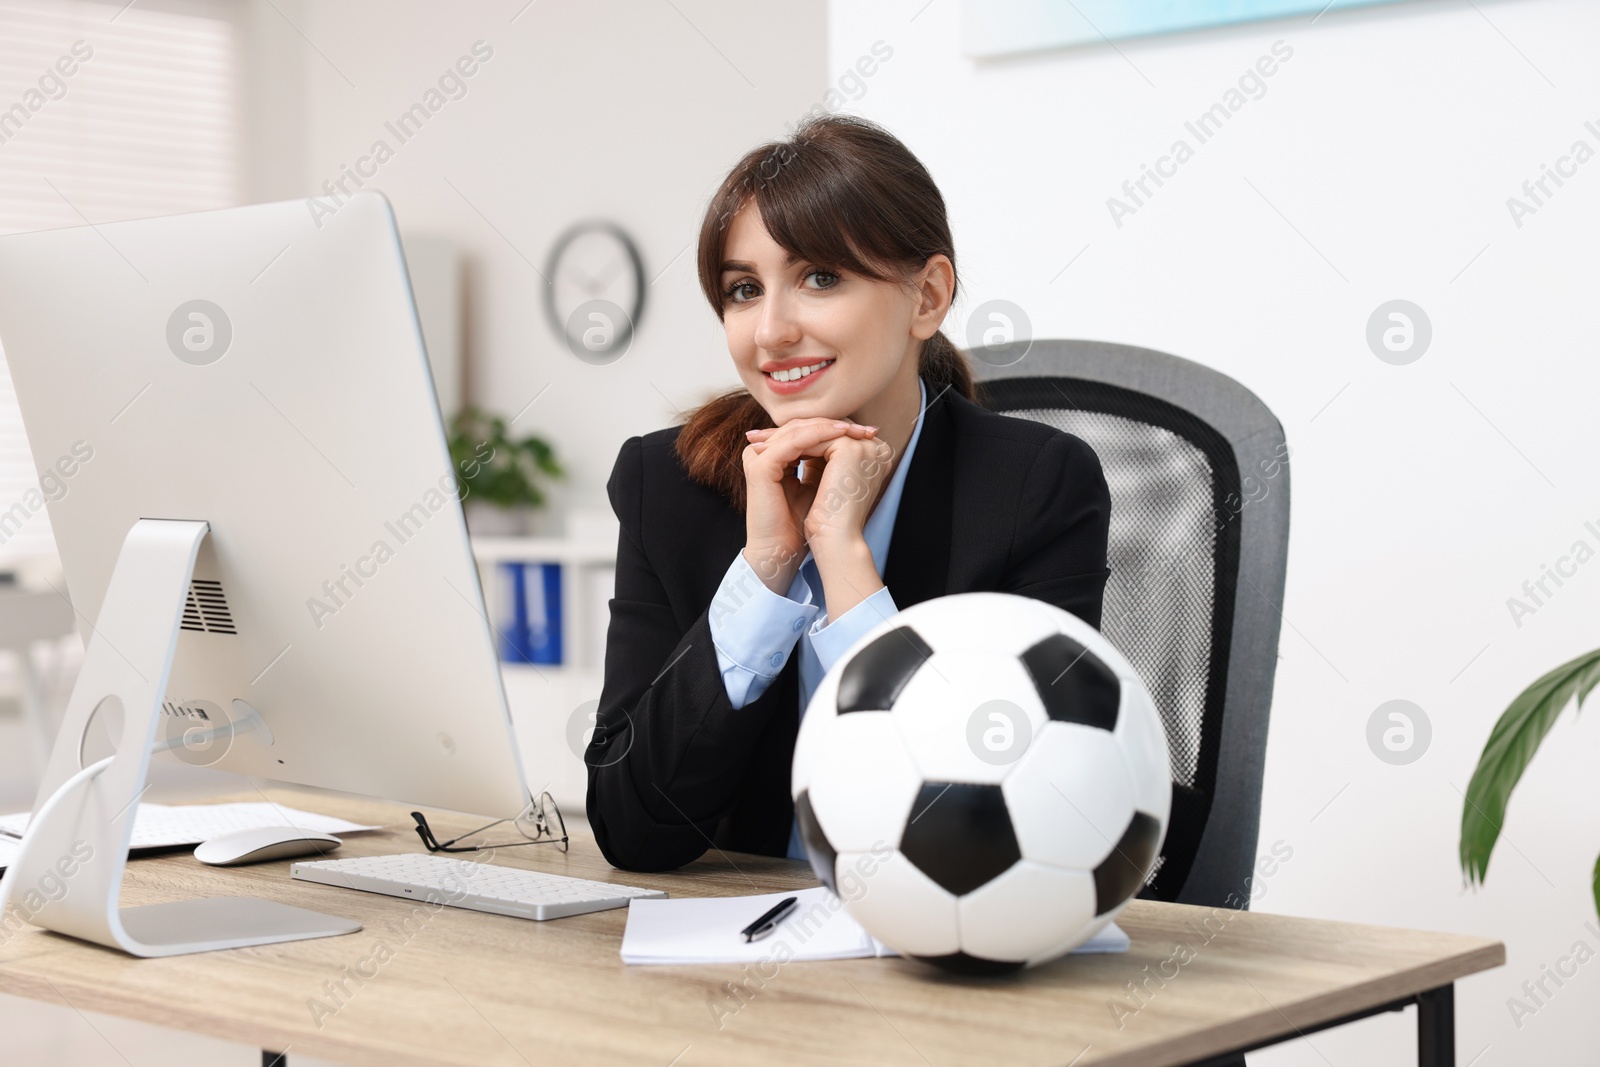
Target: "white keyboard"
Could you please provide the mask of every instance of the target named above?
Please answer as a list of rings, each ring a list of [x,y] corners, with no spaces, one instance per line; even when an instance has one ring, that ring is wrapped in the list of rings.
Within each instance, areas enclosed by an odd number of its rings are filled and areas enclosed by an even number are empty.
[[[297,862],[291,865],[292,878],[422,901],[433,901],[466,909],[527,919],[543,920],[626,906],[631,899],[666,897],[663,891],[542,873],[461,859],[421,854],[395,855]]]

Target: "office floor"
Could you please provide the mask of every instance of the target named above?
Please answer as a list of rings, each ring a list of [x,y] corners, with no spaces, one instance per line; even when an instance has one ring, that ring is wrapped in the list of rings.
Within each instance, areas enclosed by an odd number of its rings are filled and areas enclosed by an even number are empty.
[[[0,994],[0,1040],[4,1062],[32,1067],[254,1067],[260,1064],[259,1049],[95,1013],[82,1013],[65,1002],[52,1004]],[[0,813],[25,809],[32,803],[37,771],[31,760],[28,734],[11,692],[8,663],[0,665]],[[150,800],[162,801],[211,795],[229,789],[228,782],[238,783],[236,777],[175,764],[154,767]],[[337,1067],[325,1061],[292,1055],[291,1067]]]

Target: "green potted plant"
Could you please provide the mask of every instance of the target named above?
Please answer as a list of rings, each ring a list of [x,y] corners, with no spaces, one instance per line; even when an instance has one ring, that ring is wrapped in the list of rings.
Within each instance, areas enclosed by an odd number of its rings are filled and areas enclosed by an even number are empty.
[[[1481,884],[1486,876],[1488,862],[1501,829],[1510,795],[1561,712],[1576,698],[1578,708],[1600,682],[1600,648],[1557,667],[1535,681],[1514,699],[1493,728],[1465,794],[1460,845],[1460,863],[1470,883]],[[1591,881],[1596,907],[1600,912],[1600,859],[1596,860]]]
[[[566,475],[549,443],[536,435],[513,437],[505,419],[469,404],[452,419],[449,446],[471,533],[482,535],[520,536],[528,532],[533,510],[543,505],[546,499],[540,483],[545,479],[559,479]]]

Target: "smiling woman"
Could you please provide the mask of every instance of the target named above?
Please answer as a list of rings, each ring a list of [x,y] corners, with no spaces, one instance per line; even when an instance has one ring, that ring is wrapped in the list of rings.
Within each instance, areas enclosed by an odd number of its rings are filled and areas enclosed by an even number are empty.
[[[744,506],[743,431],[802,417],[846,418],[898,432],[878,435],[901,453],[917,410],[916,376],[974,399],[974,384],[964,358],[938,328],[957,293],[955,253],[941,193],[922,164],[891,134],[864,120],[832,115],[806,121],[790,140],[756,148],[729,173],[708,208],[699,239],[699,271],[703,292],[728,331],[729,349],[746,388],[725,394],[696,411],[676,444],[692,477]],[[929,288],[927,305],[914,307],[911,297],[920,286]],[[847,347],[855,354],[836,371],[829,369]],[[900,401],[885,412],[885,403],[864,408],[870,400]],[[793,343],[803,333],[810,335],[804,345]],[[888,358],[862,358],[882,351]]]
[[[788,783],[799,719],[823,676],[875,624],[920,601],[960,592],[996,591],[1036,597],[1098,625],[1105,581],[1110,498],[1098,459],[1084,441],[1038,422],[1001,415],[981,407],[967,359],[939,330],[957,291],[954,248],[943,199],[927,170],[900,141],[868,120],[832,115],[809,118],[787,140],[757,147],[738,162],[712,198],[702,225],[698,257],[701,288],[724,327],[730,358],[744,386],[709,401],[682,425],[628,439],[607,485],[621,528],[601,698],[590,746],[587,814],[604,855],[619,868],[666,869],[692,861],[709,847],[804,859]]]

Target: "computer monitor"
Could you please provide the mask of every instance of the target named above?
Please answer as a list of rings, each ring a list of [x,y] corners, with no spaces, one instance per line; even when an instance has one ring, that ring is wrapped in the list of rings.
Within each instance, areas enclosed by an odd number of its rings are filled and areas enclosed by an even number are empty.
[[[248,775],[493,816],[514,816],[530,803],[394,216],[382,195],[363,191],[331,214],[304,200],[0,237],[0,339],[12,377],[87,654],[34,813],[86,767],[97,721],[109,719],[118,742],[116,759],[52,808],[53,830],[26,863],[45,863],[84,840],[105,846],[63,900],[111,893],[111,916],[73,916],[55,904],[31,921],[147,956],[287,937],[229,938],[252,923],[270,936],[295,923],[222,913],[116,914],[115,895],[152,744],[166,740],[182,759]]]

